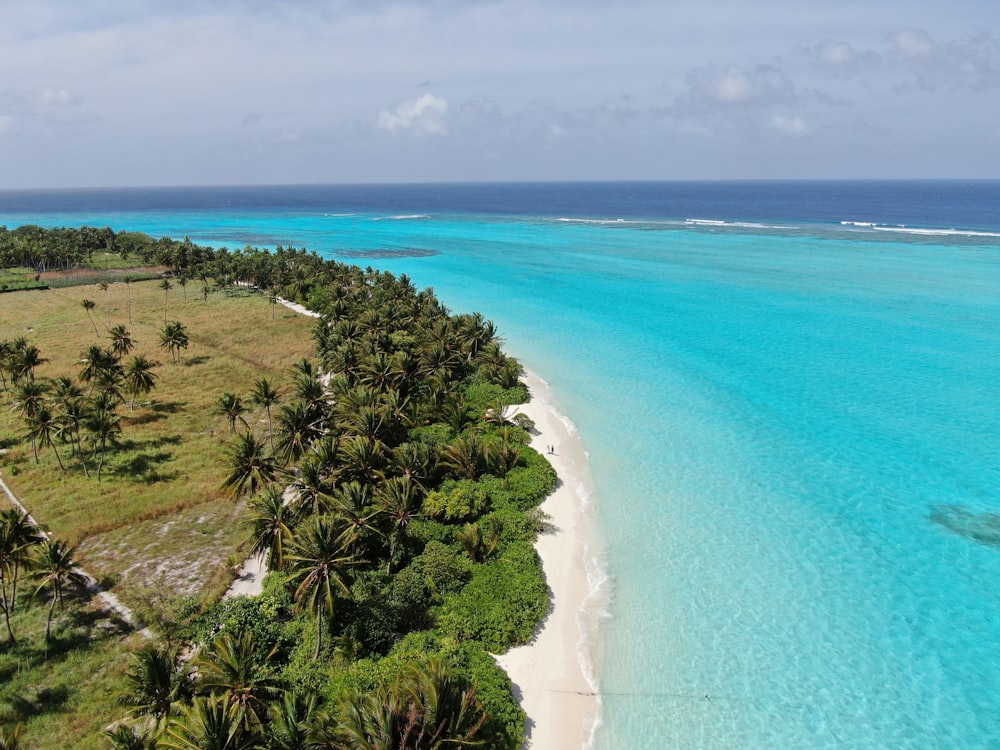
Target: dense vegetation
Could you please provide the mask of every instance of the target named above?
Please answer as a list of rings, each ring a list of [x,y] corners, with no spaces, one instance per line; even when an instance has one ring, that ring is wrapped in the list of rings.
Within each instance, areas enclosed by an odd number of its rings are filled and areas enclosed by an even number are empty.
[[[115,747],[262,747],[405,748],[479,746],[514,748],[522,742],[524,716],[511,696],[509,681],[488,655],[529,639],[548,606],[547,591],[532,543],[543,522],[535,508],[556,484],[550,465],[528,446],[530,423],[510,411],[527,396],[517,362],[503,354],[491,324],[477,315],[450,315],[429,290],[417,291],[406,278],[325,261],[303,250],[213,250],[192,244],[104,230],[44,230],[24,227],[0,234],[0,261],[37,268],[71,267],[93,253],[116,253],[166,268],[161,345],[179,355],[190,327],[167,318],[170,284],[199,280],[206,301],[211,288],[251,288],[299,301],[323,315],[314,327],[315,358],[302,358],[281,378],[265,377],[217,394],[215,407],[230,435],[221,486],[246,505],[247,550],[265,555],[270,573],[264,595],[149,614],[161,638],[135,652],[119,695],[126,714],[107,739]],[[44,355],[23,338],[4,339],[0,367],[33,449],[68,453],[63,472],[97,473],[114,441],[96,428],[98,413],[122,411],[159,384],[135,377],[124,326],[105,348],[84,349],[89,378],[40,381],[27,363]],[[35,406],[25,408],[25,387],[39,382]],[[71,421],[65,405],[75,399],[84,418]]]

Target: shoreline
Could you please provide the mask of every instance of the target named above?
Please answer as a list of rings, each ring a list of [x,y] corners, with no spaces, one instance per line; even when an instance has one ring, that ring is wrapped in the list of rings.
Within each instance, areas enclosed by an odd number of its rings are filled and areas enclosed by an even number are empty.
[[[595,650],[601,622],[606,616],[607,584],[588,504],[595,493],[586,452],[574,424],[556,409],[550,386],[539,375],[525,368],[523,379],[529,390],[530,402],[515,407],[534,421],[536,429],[529,443],[552,463],[560,480],[556,489],[540,506],[553,530],[540,534],[535,544],[551,594],[550,609],[531,642],[494,657],[511,679],[515,697],[527,715],[525,750],[582,750],[592,747],[594,736],[602,721],[602,707],[596,671],[597,654]],[[242,595],[260,595],[266,570],[262,556],[248,557],[224,598]],[[314,317],[320,316],[299,304],[280,298],[276,301],[298,313]],[[549,444],[555,447],[554,454],[547,451]]]
[[[596,682],[594,645],[601,618],[605,617],[606,575],[602,574],[588,507],[593,488],[587,455],[574,425],[555,408],[548,383],[527,369],[523,378],[531,394],[530,402],[516,407],[535,422],[536,431],[530,445],[544,455],[555,468],[560,480],[556,490],[539,506],[547,515],[553,530],[539,535],[536,546],[552,596],[550,610],[530,644],[516,647],[495,659],[511,678],[516,696],[528,716],[525,747],[540,750],[579,750],[590,747],[601,721],[602,705]],[[555,446],[555,453],[546,452],[549,445]]]

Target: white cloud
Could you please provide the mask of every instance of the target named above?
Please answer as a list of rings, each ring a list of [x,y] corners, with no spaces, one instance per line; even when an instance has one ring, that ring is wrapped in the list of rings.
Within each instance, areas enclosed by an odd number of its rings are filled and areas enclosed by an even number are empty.
[[[821,46],[819,51],[820,59],[824,62],[831,65],[842,65],[850,63],[857,57],[857,53],[849,43],[843,42],[829,42]]]
[[[675,100],[672,109],[675,114],[694,114],[727,111],[733,108],[750,108],[793,103],[801,96],[792,82],[780,69],[770,65],[760,65],[749,69],[705,67],[689,71],[687,75],[687,91]]]
[[[397,105],[393,111],[381,110],[378,117],[377,126],[392,133],[402,130],[409,130],[420,133],[431,134],[441,134],[446,132],[444,118],[448,111],[447,100],[428,93],[417,98],[404,101]]]
[[[83,98],[64,88],[40,88],[36,94],[38,102],[43,105],[54,106],[63,106],[79,104]]]
[[[800,116],[772,115],[767,122],[767,127],[771,130],[779,134],[787,137],[800,138],[809,134],[809,129],[806,123]]]
[[[748,77],[740,71],[731,69],[727,71],[712,84],[712,93],[718,101],[735,103],[745,101],[754,94],[754,86]]]
[[[8,130],[12,128],[15,122],[15,118],[11,116],[0,115],[0,133],[6,132]]]
[[[934,43],[927,34],[921,31],[911,30],[907,30],[896,33],[891,39],[896,49],[906,57],[915,58],[924,58],[929,56],[934,50]]]

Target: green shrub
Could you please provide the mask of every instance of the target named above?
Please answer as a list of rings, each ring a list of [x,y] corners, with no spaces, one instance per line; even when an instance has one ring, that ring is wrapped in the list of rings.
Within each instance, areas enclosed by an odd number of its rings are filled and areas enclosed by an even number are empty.
[[[450,546],[454,541],[454,527],[429,518],[418,518],[411,521],[407,527],[407,538],[409,542],[421,549],[433,540]]]
[[[548,610],[549,596],[538,556],[533,546],[526,541],[510,545],[501,556],[474,567],[471,581],[457,594],[449,595],[437,612],[441,632],[458,639],[469,639],[479,641],[492,653],[501,653],[514,645],[530,641],[537,626]]]
[[[539,533],[546,529],[546,515],[536,508],[525,512],[506,510],[495,511],[480,519],[479,524],[483,537],[491,538],[495,535],[501,539],[501,551],[511,544],[519,542],[533,543]]]
[[[381,666],[390,670],[393,663],[403,664],[432,655],[440,657],[458,674],[468,680],[476,687],[477,695],[490,713],[490,718],[484,728],[492,740],[489,746],[498,750],[516,750],[523,745],[526,715],[513,696],[509,676],[497,665],[496,661],[476,643],[459,643],[434,631],[421,631],[409,634],[394,647],[390,655]],[[369,674],[377,673],[378,668],[373,667]]]
[[[426,581],[434,591],[442,595],[458,592],[470,578],[472,565],[468,558],[454,547],[448,546],[438,541],[431,541],[426,546],[423,553],[415,559],[408,570],[422,576],[422,580]]]
[[[510,495],[511,507],[520,510],[526,510],[540,504],[558,485],[558,477],[552,466],[541,454],[531,448],[523,448],[521,458],[524,465],[513,469],[505,476],[506,488]]]
[[[504,388],[498,385],[486,382],[474,377],[466,388],[465,393],[466,404],[471,412],[477,415],[483,415],[488,407],[499,402],[510,405],[520,404],[528,401],[530,395],[526,387],[522,385],[512,388]]]
[[[454,432],[451,427],[446,424],[440,423],[414,428],[409,431],[409,440],[412,442],[421,442],[432,448],[447,444],[454,436]]]
[[[446,481],[440,489],[430,492],[422,503],[424,513],[439,520],[450,522],[464,522],[480,516],[489,509],[490,499],[485,488],[470,480]]]
[[[258,645],[258,652],[265,654],[282,641],[283,631],[282,621],[286,619],[291,608],[291,597],[280,588],[254,597],[241,596],[220,600],[201,615],[191,628],[192,640],[203,645],[225,631],[236,636],[249,631]]]

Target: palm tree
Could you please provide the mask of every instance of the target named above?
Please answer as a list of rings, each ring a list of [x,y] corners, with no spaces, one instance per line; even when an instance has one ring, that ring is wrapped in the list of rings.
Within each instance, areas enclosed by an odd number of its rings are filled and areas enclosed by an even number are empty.
[[[254,494],[259,490],[275,481],[279,474],[278,467],[273,456],[266,455],[264,442],[257,440],[252,433],[246,432],[238,437],[230,458],[230,472],[224,481],[222,486],[237,497]]]
[[[53,449],[61,470],[65,470],[53,440],[53,433],[58,432],[59,428],[58,422],[46,404],[40,404],[27,419],[28,427],[27,435],[31,441],[36,464],[39,464],[38,444],[47,445]]]
[[[405,442],[393,450],[391,459],[393,471],[403,476],[409,477],[419,488],[426,489],[429,480],[435,469],[434,456],[433,452],[425,442]]]
[[[313,659],[318,658],[322,648],[323,622],[324,613],[332,620],[337,590],[348,596],[349,591],[345,578],[345,568],[358,563],[357,559],[346,551],[341,539],[341,532],[330,517],[317,516],[293,538],[285,559],[289,569],[288,582],[295,586],[294,597],[298,610],[309,610],[317,618],[317,644]]]
[[[180,668],[179,653],[176,648],[149,644],[130,654],[131,663],[125,675],[126,686],[117,695],[117,703],[129,707],[129,715],[133,717],[149,716],[156,722],[162,722],[171,714],[176,704],[190,695],[191,682],[187,671]]]
[[[68,584],[86,588],[88,581],[87,577],[77,569],[73,559],[74,548],[68,546],[63,542],[51,539],[46,539],[41,542],[35,563],[37,576],[41,580],[34,593],[36,595],[46,588],[50,589],[52,597],[48,611],[45,638],[46,645],[50,640],[51,624],[56,604],[62,609],[64,587]]]
[[[278,424],[276,454],[283,463],[287,464],[295,461],[303,455],[310,444],[322,435],[322,427],[317,421],[317,416],[303,401],[297,400],[282,407],[277,418]]]
[[[189,340],[185,326],[176,320],[165,324],[160,333],[160,345],[170,351],[173,362],[180,362],[180,350],[188,348]]]
[[[270,708],[271,722],[268,728],[268,733],[273,750],[300,750],[308,746],[310,738],[310,729],[317,699],[314,693],[303,693],[287,691],[282,696],[282,700],[272,703]]]
[[[164,326],[167,322],[167,309],[168,293],[172,286],[168,279],[164,278],[159,285],[160,288],[164,290],[165,295],[164,302]]]
[[[148,394],[155,386],[156,374],[151,370],[156,364],[142,355],[136,355],[131,361],[125,372],[124,384],[131,397],[130,408],[134,410],[139,393]]]
[[[156,727],[137,727],[124,723],[120,723],[113,729],[105,730],[104,734],[111,746],[112,750],[156,750],[157,744],[157,734]]]
[[[374,522],[384,511],[374,508],[371,487],[353,481],[339,486],[330,501],[330,510],[345,527],[342,538],[345,544],[357,552],[362,547],[366,537],[375,536],[385,538]]]
[[[7,381],[6,377],[8,373],[12,373],[13,356],[15,352],[12,341],[4,340],[0,342],[0,383],[5,391],[7,390]]]
[[[190,706],[182,706],[182,716],[171,718],[157,747],[172,750],[259,750],[261,739],[256,729],[247,729],[242,707],[221,697],[196,697]]]
[[[241,397],[230,392],[224,392],[219,398],[216,403],[217,412],[225,415],[229,421],[231,432],[235,434],[235,426],[238,419],[249,429],[249,424],[243,416],[246,410]]]
[[[85,474],[89,478],[89,471],[82,446],[81,429],[88,416],[88,412],[81,398],[74,398],[63,401],[62,406],[62,412],[59,417],[58,433],[65,439],[67,435],[73,447],[73,452],[80,458]]]
[[[280,399],[280,393],[271,383],[267,378],[260,378],[255,383],[252,391],[250,397],[251,402],[264,408],[266,412],[268,421],[268,430],[269,440],[272,452],[274,451],[273,433],[271,407],[278,403]]]
[[[297,519],[293,509],[285,502],[281,488],[274,484],[266,486],[263,491],[254,495],[248,503],[248,513],[244,521],[249,530],[250,555],[266,555],[266,563],[268,571],[281,570],[284,564],[284,553],[285,545],[292,535],[292,527]]]
[[[418,510],[420,502],[419,488],[407,477],[393,477],[378,488],[375,500],[376,506],[389,521],[389,535],[390,547],[387,565],[387,574],[391,571],[398,543],[405,538],[410,521],[420,516]]]
[[[25,344],[13,351],[11,376],[12,382],[16,384],[26,379],[33,382],[35,378],[35,370],[39,365],[49,362],[47,358],[41,357],[40,351],[36,346]]]
[[[475,687],[468,687],[437,658],[430,658],[423,664],[410,664],[391,685],[378,687],[370,691],[352,690],[339,698],[334,707],[335,712],[317,732],[324,746],[347,750],[433,750],[450,748],[487,746],[488,739],[480,736],[490,715],[477,697]]]
[[[38,410],[42,408],[49,390],[48,382],[29,380],[18,385],[14,392],[13,407],[26,419],[30,420]]]
[[[359,481],[364,483],[373,484],[378,480],[381,470],[386,464],[386,448],[380,441],[356,436],[343,440],[341,446],[341,463],[337,473],[338,481]]]
[[[17,642],[11,626],[10,617],[16,605],[18,585],[21,573],[30,565],[32,548],[43,541],[44,535],[31,520],[27,512],[14,507],[0,511],[0,606],[3,610],[10,643],[15,646]]]
[[[478,522],[471,522],[466,524],[460,529],[455,531],[455,537],[462,545],[473,562],[483,562],[495,551],[501,539],[499,531],[494,532],[488,539],[484,539],[481,528]]]
[[[132,325],[132,309],[131,288],[131,284],[133,280],[131,276],[123,276],[122,279],[126,285],[127,289],[128,300],[127,305],[128,310],[129,324]]]
[[[90,434],[90,439],[99,453],[99,460],[97,474],[98,481],[101,481],[103,467],[108,447],[116,443],[117,437],[121,432],[121,416],[104,404],[88,414],[84,422],[84,426]]]
[[[80,361],[84,365],[78,377],[82,382],[99,384],[116,381],[122,372],[122,368],[118,357],[112,350],[103,348],[96,344],[91,344]]]
[[[95,331],[95,335],[99,336],[100,335],[95,323],[91,315],[92,310],[96,308],[96,303],[89,299],[85,299],[82,301],[82,305],[86,312],[88,317]]]
[[[521,452],[516,434],[524,432],[519,428],[506,426],[499,429],[499,441],[488,444],[486,452],[486,461],[489,467],[489,472],[504,478],[520,462]]]
[[[52,396],[54,400],[63,405],[70,401],[77,400],[83,397],[83,391],[77,384],[68,377],[64,376],[60,376],[52,380]]]
[[[479,436],[473,433],[460,435],[456,440],[442,449],[440,453],[440,464],[444,467],[450,469],[458,477],[473,480],[477,479],[484,471],[486,467],[486,448]]]
[[[240,706],[248,726],[261,725],[266,717],[267,702],[277,697],[279,691],[273,679],[268,676],[268,663],[277,651],[277,645],[267,654],[258,654],[256,641],[250,632],[243,632],[239,636],[224,632],[201,651],[195,663],[198,677],[197,688],[200,694],[226,697],[227,702]]]
[[[482,702],[478,700],[474,686],[466,687],[463,681],[451,672],[440,659],[432,657],[424,664],[409,664],[397,687],[409,700],[411,706],[417,709],[420,728],[413,746],[423,748],[481,746],[487,744],[485,739],[476,739],[489,717]],[[408,714],[408,724],[412,713],[412,709]]]
[[[110,328],[108,332],[112,340],[112,350],[119,359],[129,354],[135,346],[135,342],[132,338],[131,335],[124,325],[117,325]]]
[[[109,287],[109,281],[101,281],[98,285],[100,289],[104,292],[106,303],[106,318],[110,321],[110,307],[108,291]]]
[[[302,462],[297,474],[289,486],[289,490],[294,493],[296,514],[301,517],[309,515],[319,515],[323,510],[326,502],[330,495],[330,482],[320,462],[311,457]]]

